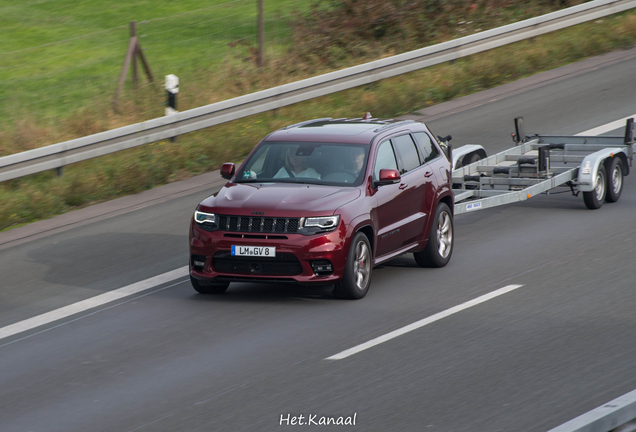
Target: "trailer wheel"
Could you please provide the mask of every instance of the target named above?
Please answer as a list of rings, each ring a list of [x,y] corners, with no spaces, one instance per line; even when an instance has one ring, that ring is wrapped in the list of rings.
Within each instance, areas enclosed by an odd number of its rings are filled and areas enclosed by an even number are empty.
[[[415,260],[420,267],[443,267],[449,262],[452,254],[453,246],[453,221],[452,214],[447,204],[440,202],[437,207],[432,225],[431,230],[426,248],[422,251],[413,253]]]
[[[480,160],[481,158],[479,154],[475,152],[470,155],[470,157],[466,156],[464,159],[464,161],[465,161],[463,165],[466,166],[476,162]]]
[[[605,201],[610,202],[617,202],[622,192],[623,182],[623,165],[621,160],[619,157],[615,157],[609,160],[607,171],[608,174],[607,179],[607,192],[605,197]]]
[[[585,204],[588,209],[597,209],[601,207],[605,199],[607,187],[606,177],[607,179],[605,167],[602,163],[599,167],[595,181],[595,185],[593,190],[589,192],[583,192],[583,196]]]
[[[459,160],[458,161],[454,169],[458,169],[476,162],[481,159],[480,155],[475,152],[473,153],[465,156]]]

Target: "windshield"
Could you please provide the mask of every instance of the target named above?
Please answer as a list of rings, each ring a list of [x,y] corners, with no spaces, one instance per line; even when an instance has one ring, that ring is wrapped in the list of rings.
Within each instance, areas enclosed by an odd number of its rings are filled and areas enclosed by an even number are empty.
[[[321,184],[343,186],[359,186],[363,182],[368,154],[369,146],[352,144],[316,143],[285,143],[263,142],[248,159],[236,176],[236,183],[255,182],[275,182],[298,183]]]

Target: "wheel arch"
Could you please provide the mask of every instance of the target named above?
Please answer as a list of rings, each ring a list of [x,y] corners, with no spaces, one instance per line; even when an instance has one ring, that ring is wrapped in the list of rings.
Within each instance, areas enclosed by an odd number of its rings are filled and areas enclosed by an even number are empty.
[[[369,241],[371,248],[372,256],[374,256],[375,248],[375,240],[373,227],[369,224],[365,224],[357,228],[353,233],[352,238],[357,232],[361,232],[365,234]]]
[[[473,151],[465,155],[462,160],[462,166],[466,166],[466,162],[469,161],[472,156],[476,154],[478,155],[480,159],[483,159],[488,158],[484,149],[479,149],[474,151]]]
[[[454,215],[454,206],[453,199],[451,195],[444,195],[438,202],[438,203],[435,208],[436,209],[439,204],[439,202],[443,202],[448,205],[452,215]]]

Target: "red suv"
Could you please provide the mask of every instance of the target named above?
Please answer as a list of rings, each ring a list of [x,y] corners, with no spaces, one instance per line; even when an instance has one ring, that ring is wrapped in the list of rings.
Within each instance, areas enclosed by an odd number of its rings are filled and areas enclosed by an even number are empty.
[[[333,284],[335,297],[356,299],[364,297],[369,289],[373,267],[404,253],[413,253],[419,266],[442,267],[450,260],[453,247],[453,196],[451,191],[449,158],[425,125],[417,122],[370,119],[329,119],[305,121],[273,132],[258,144],[238,169],[231,162],[223,165],[220,175],[230,180],[217,194],[202,201],[196,209],[190,228],[190,274],[193,287],[200,293],[222,293],[234,281],[316,284]]]

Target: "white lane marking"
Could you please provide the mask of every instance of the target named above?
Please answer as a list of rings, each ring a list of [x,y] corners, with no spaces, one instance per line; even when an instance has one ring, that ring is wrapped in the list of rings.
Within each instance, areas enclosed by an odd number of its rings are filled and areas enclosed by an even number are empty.
[[[601,126],[576,134],[575,136],[595,136],[600,135],[619,128],[624,128],[626,124],[626,120],[633,117],[636,118],[636,114],[632,115]]]
[[[25,320],[0,328],[0,340],[70,316],[102,305],[155,287],[162,284],[167,283],[188,275],[188,265],[175,270],[96,296],[40,315]]]
[[[328,360],[340,360],[395,338],[449,316],[514,290],[524,285],[509,285],[469,301],[433,315],[391,332],[373,339],[369,341],[346,350],[325,359]]]
[[[636,408],[636,390],[632,391],[617,398],[584,414],[548,431],[549,432],[571,432],[595,430],[609,430],[610,424],[613,431],[615,426],[620,426],[634,419]]]

